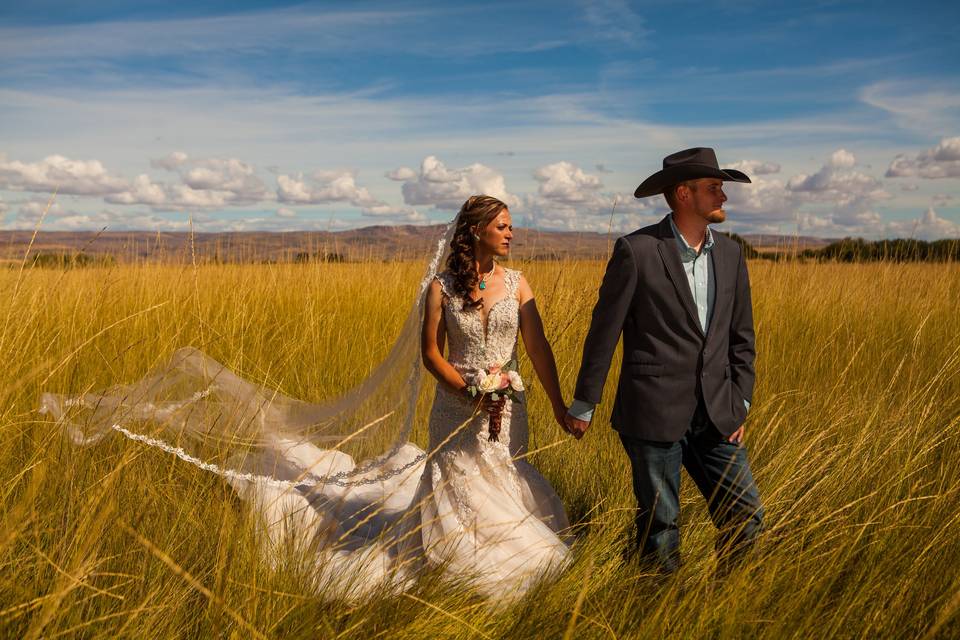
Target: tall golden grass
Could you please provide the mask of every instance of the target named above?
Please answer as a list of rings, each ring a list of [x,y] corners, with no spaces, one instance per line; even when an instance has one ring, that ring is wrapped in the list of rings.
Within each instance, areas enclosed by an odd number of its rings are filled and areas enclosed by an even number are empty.
[[[957,637],[960,627],[960,265],[839,264],[751,263],[758,352],[758,383],[747,427],[747,444],[767,511],[767,531],[746,562],[722,582],[713,579],[713,530],[701,499],[688,481],[682,491],[683,568],[665,582],[623,563],[620,552],[633,520],[627,461],[607,423],[617,366],[611,372],[604,403],[584,441],[563,438],[537,385],[529,393],[532,449],[559,442],[531,457],[559,493],[580,533],[572,568],[515,604],[499,608],[464,589],[426,575],[408,595],[385,595],[352,606],[313,596],[296,570],[270,570],[260,557],[250,516],[223,481],[160,452],[120,438],[81,451],[68,444],[55,424],[35,413],[41,391],[78,392],[136,379],[180,346],[194,345],[246,376],[308,400],[332,395],[357,383],[386,353],[403,319],[422,269],[422,264],[343,264],[180,266],[147,265],[75,270],[5,270],[0,276],[0,634],[4,637],[284,637],[360,638],[561,637]],[[534,287],[567,393],[571,393],[583,338],[603,266],[599,261],[519,264]],[[527,379],[533,379],[528,361],[520,363]]]

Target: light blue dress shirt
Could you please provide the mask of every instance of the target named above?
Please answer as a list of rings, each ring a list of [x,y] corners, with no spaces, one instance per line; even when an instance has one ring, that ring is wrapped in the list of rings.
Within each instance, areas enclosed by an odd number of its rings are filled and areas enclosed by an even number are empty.
[[[672,216],[669,218],[671,227],[678,242],[681,261],[692,293],[702,331],[706,335],[712,314],[715,297],[715,286],[710,252],[714,245],[714,241],[711,230],[707,227],[704,241],[699,252],[691,247],[676,226]]]
[[[681,260],[698,314],[698,318],[703,334],[707,333],[715,301],[715,285],[710,254],[714,241],[711,230],[707,227],[704,241],[699,252],[692,248],[677,228],[671,214],[669,221],[677,242]],[[575,398],[568,412],[572,416],[583,421],[591,421],[595,406]],[[749,411],[750,402],[744,401]]]

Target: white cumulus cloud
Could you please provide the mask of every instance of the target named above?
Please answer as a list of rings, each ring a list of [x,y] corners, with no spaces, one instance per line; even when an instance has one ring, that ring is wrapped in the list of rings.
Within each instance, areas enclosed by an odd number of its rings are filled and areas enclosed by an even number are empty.
[[[122,190],[105,196],[105,201],[111,204],[136,205],[148,205],[155,208],[212,208],[255,204],[273,198],[253,166],[235,158],[217,158],[191,159],[183,152],[176,152],[164,158],[151,161],[152,166],[178,173],[179,182],[156,182],[148,174],[141,174]]]
[[[457,169],[449,169],[436,157],[431,155],[423,159],[419,173],[403,167],[392,172],[394,179],[403,181],[402,190],[404,202],[409,205],[432,206],[439,209],[458,210],[465,200],[472,195],[483,194],[498,198],[511,207],[515,206],[521,201],[507,191],[503,175],[491,168],[478,163]]]
[[[356,182],[356,176],[350,171],[316,171],[308,177],[298,174],[292,176],[283,174],[277,176],[277,197],[280,202],[300,204],[324,204],[338,202],[346,202],[359,207],[374,206],[381,203],[373,197],[365,187],[360,187]]]
[[[624,232],[652,222],[655,203],[648,199],[638,200],[630,193],[602,192],[603,184],[599,177],[585,172],[578,166],[568,161],[561,161],[537,168],[533,172],[533,177],[538,183],[537,193],[525,195],[523,202],[523,225],[544,229],[604,231]]]
[[[742,160],[723,167],[730,168],[741,171],[751,177],[759,175],[766,175],[779,173],[781,169],[781,165],[777,163],[773,162],[753,160]]]
[[[134,179],[128,189],[119,193],[107,195],[105,199],[108,203],[119,204],[146,204],[156,206],[165,204],[168,198],[163,185],[154,183],[147,174],[141,174]]]
[[[960,136],[942,139],[934,148],[927,149],[914,156],[903,154],[896,156],[887,170],[886,177],[917,177],[929,179],[954,178],[960,177]]]
[[[38,162],[32,163],[8,160],[4,157],[0,157],[0,188],[21,191],[51,193],[55,190],[62,194],[95,196],[115,193],[125,190],[127,185],[123,178],[109,174],[101,162],[97,160],[74,160],[61,155],[51,155]]]
[[[404,181],[415,180],[417,177],[417,173],[414,169],[407,167],[400,167],[396,169],[385,173],[385,177],[391,180],[398,181]]]
[[[29,200],[22,202],[18,208],[16,219],[31,223],[31,226],[39,222],[46,212],[46,221],[70,213],[58,202],[49,203],[47,200]]]
[[[226,192],[231,194],[228,199],[235,203],[251,203],[260,201],[266,196],[267,190],[263,182],[256,174],[253,166],[234,158],[211,158],[198,162],[183,175],[184,183],[193,190],[216,191]]]
[[[842,148],[832,153],[828,161],[817,173],[810,175],[801,174],[791,178],[788,183],[788,187],[791,191],[817,193],[841,192],[843,191],[860,194],[880,189],[880,181],[861,172],[850,171],[856,164],[856,158],[852,153]]]
[[[174,171],[179,167],[188,161],[188,154],[178,151],[177,152],[173,152],[162,158],[151,160],[151,164],[154,168],[165,169],[169,171]]]
[[[883,219],[874,208],[878,202],[892,198],[883,188],[879,180],[855,169],[857,162],[854,154],[842,148],[833,152],[827,162],[815,173],[810,175],[802,174],[792,177],[787,184],[787,189],[796,199],[796,204],[809,203],[817,203],[832,209],[830,214],[834,224],[847,227],[858,227],[878,225]]]
[[[939,216],[933,208],[929,207],[924,213],[915,220],[889,222],[885,227],[889,236],[900,237],[909,237],[926,240],[933,240],[943,238],[960,238],[960,224]]]
[[[573,204],[587,202],[591,200],[602,186],[601,180],[596,176],[585,173],[581,168],[569,162],[562,161],[538,168],[533,173],[534,177],[539,183],[538,192],[540,196],[549,200],[566,204]]]
[[[106,228],[110,230],[135,230],[186,231],[190,229],[189,221],[185,219],[181,220],[173,220],[150,214],[135,213],[128,211],[102,210],[88,213],[75,212],[71,211],[52,219],[44,220],[43,230],[77,231]],[[35,226],[29,220],[19,217],[12,223],[11,228],[29,229]]]
[[[794,220],[797,214],[798,198],[788,190],[783,180],[762,177],[763,174],[755,175],[750,183],[728,183],[724,185],[724,191],[729,198],[724,208],[731,213],[731,218],[740,221],[767,224],[778,224]]]

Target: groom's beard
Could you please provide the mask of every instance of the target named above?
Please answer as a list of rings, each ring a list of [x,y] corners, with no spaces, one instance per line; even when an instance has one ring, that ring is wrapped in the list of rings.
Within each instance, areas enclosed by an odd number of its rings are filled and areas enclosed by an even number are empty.
[[[708,223],[721,223],[725,221],[726,217],[725,211],[721,208],[712,211],[706,214],[705,218]]]

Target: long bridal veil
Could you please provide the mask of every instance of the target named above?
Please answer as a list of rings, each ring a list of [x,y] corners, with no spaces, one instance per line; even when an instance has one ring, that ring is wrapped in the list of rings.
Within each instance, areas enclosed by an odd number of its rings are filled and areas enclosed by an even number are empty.
[[[195,348],[180,348],[167,362],[136,382],[82,395],[42,394],[40,411],[56,418],[75,445],[90,445],[113,433],[165,449],[201,467],[227,477],[278,476],[264,462],[264,453],[308,442],[331,451],[351,454],[356,464],[328,464],[296,479],[296,483],[348,487],[379,482],[423,462],[423,454],[401,457],[403,464],[387,464],[409,442],[424,382],[419,349],[419,332],[426,292],[444,257],[457,222],[454,218],[438,242],[400,332],[385,359],[360,384],[340,396],[312,403],[285,396],[278,391],[245,379]],[[244,464],[244,460],[258,460],[255,470]]]

